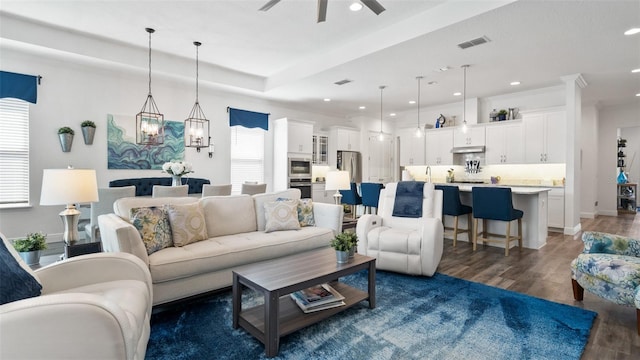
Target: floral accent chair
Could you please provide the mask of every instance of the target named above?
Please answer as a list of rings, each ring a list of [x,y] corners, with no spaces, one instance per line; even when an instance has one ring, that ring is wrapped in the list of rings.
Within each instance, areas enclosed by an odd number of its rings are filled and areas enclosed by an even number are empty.
[[[575,300],[579,301],[583,300],[584,288],[592,293],[617,304],[636,307],[637,319],[637,331],[640,336],[640,240],[627,237],[599,232],[584,232],[582,238],[584,245],[583,253],[579,254],[571,263],[573,292]]]

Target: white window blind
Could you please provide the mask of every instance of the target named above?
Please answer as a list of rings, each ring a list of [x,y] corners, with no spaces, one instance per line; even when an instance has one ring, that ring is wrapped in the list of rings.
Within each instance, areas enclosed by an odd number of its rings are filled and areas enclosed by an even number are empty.
[[[29,106],[26,101],[10,98],[2,98],[0,102],[0,143],[0,207],[5,207],[21,205],[27,205],[29,202]]]
[[[242,183],[247,181],[251,182],[264,183],[264,130],[257,128],[247,128],[240,126],[234,126],[231,130],[231,145],[230,154],[231,160],[230,179],[233,194],[240,194]]]

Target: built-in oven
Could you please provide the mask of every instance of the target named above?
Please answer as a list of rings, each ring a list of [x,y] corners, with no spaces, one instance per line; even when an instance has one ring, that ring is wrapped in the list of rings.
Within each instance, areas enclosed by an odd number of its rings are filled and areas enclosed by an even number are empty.
[[[301,191],[301,198],[312,198],[312,185],[311,178],[293,178],[289,180],[289,188],[298,189]]]
[[[288,176],[290,179],[299,178],[305,178],[311,179],[312,175],[312,162],[310,158],[288,158]]]

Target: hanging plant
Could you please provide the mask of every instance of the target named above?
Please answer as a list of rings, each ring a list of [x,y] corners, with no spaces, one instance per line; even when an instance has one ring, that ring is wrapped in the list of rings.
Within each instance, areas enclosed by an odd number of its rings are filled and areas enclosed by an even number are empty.
[[[94,138],[95,134],[96,126],[94,122],[89,120],[86,120],[81,123],[81,127],[85,145],[92,145],[93,143]]]
[[[58,128],[58,133],[61,147],[63,152],[70,152],[71,150],[73,139],[75,133],[74,130],[69,127],[65,127]]]

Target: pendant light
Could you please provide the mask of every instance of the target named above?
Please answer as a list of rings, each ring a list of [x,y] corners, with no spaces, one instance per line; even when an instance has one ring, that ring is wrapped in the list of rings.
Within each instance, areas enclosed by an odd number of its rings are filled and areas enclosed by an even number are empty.
[[[386,87],[385,85],[381,85],[380,87],[379,85],[380,93],[380,99],[381,97],[380,104],[380,126],[379,141],[383,141],[384,140],[383,127],[383,91]]]
[[[419,138],[422,137],[422,130],[420,124],[420,97],[421,91],[420,93],[421,87],[421,81],[423,78],[423,76],[417,76],[416,78],[418,83],[418,87],[417,106],[417,128],[415,134],[415,136]]]
[[[160,145],[164,143],[164,115],[159,112],[151,93],[151,34],[155,32],[155,30],[151,28],[144,29],[149,33],[149,68],[148,95],[141,110],[136,116],[136,143],[140,145]]]
[[[187,119],[184,120],[184,139],[185,147],[195,147],[198,153],[202,147],[208,147],[210,142],[210,123],[207,119],[199,104],[199,93],[198,89],[199,71],[199,59],[198,50],[201,43],[197,41],[193,43],[196,47],[196,94],[195,103]]]
[[[466,72],[469,65],[462,65],[464,75],[463,76],[463,122],[462,131],[463,133],[467,133],[468,129],[466,119]]]

